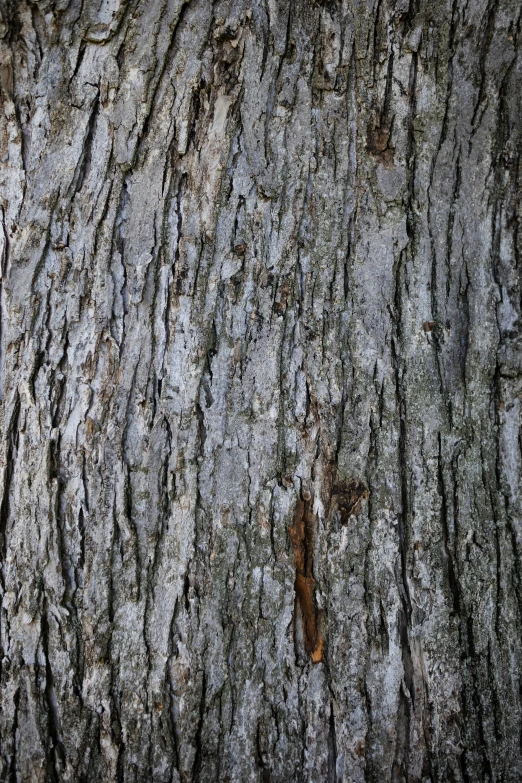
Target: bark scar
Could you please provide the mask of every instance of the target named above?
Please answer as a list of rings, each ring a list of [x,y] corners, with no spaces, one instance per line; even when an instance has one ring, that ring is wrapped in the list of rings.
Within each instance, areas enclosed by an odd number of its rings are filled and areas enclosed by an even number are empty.
[[[350,479],[333,485],[330,504],[330,509],[339,511],[341,522],[344,526],[348,523],[350,516],[358,516],[361,511],[363,501],[369,497],[369,492],[364,482],[358,479]]]
[[[320,612],[317,608],[315,598],[315,590],[316,582],[313,576],[313,554],[316,523],[316,518],[313,512],[313,498],[307,493],[298,499],[294,516],[293,523],[289,529],[290,539],[293,547],[296,575],[294,587],[297,601],[301,610],[303,629],[303,636],[305,649],[314,664],[323,661],[323,651],[324,643],[320,628],[321,622]]]
[[[381,161],[386,168],[394,168],[394,147],[391,141],[391,125],[384,124],[380,124],[376,127],[369,126],[367,133],[367,140],[366,149],[373,157]]]

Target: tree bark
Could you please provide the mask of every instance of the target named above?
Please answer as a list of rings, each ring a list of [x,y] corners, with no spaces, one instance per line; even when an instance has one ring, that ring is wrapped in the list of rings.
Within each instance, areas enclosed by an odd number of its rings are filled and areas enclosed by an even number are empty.
[[[522,780],[522,469],[521,232],[522,68],[521,9],[518,0],[330,0],[0,0],[1,428],[1,781],[75,781],[203,783],[513,782]]]

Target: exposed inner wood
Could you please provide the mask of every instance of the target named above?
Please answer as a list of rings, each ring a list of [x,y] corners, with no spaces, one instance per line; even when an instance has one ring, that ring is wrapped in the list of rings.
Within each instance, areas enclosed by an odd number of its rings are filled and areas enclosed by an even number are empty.
[[[314,539],[317,521],[313,511],[313,500],[311,496],[304,500],[301,496],[297,503],[293,523],[289,531],[294,554],[294,559],[296,572],[295,585],[296,600],[300,609],[303,626],[303,636],[305,649],[315,664],[323,660],[323,640],[321,632],[321,620],[320,613],[316,607],[315,596],[316,581],[313,575]]]

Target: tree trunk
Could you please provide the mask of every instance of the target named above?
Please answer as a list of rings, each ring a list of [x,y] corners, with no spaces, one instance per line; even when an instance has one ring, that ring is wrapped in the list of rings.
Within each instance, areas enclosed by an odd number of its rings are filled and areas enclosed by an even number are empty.
[[[205,783],[513,782],[522,780],[522,483],[521,216],[522,68],[521,9],[518,0],[373,0],[0,0],[0,182],[2,443],[1,470],[1,781]]]

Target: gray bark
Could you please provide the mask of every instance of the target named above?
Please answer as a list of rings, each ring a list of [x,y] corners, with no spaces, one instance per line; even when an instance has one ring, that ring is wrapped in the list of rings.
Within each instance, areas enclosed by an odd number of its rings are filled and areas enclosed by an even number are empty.
[[[0,0],[1,485],[1,717],[0,779],[7,782],[118,781],[258,783],[522,781],[522,655],[521,254],[522,44],[519,0],[331,0]]]

